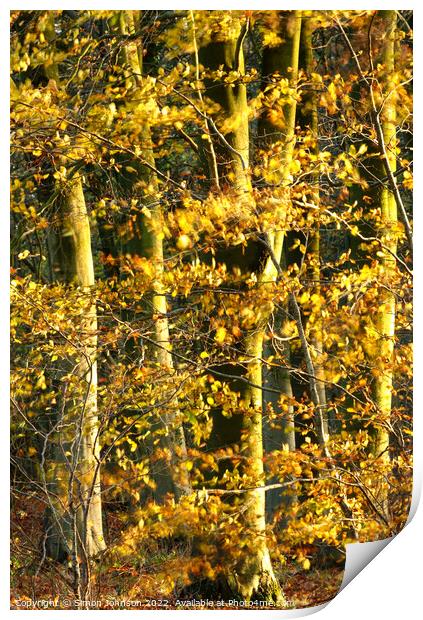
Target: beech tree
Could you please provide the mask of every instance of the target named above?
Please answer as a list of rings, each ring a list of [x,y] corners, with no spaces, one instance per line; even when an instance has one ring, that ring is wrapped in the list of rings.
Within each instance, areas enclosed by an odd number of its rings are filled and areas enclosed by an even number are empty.
[[[147,163],[149,167],[142,164],[137,160],[130,162],[134,168],[135,176],[134,183],[129,182],[128,195],[139,197],[139,203],[134,206],[126,224],[127,228],[123,241],[123,249],[127,257],[147,259],[155,266],[155,273],[151,291],[146,299],[147,312],[151,313],[153,320],[153,331],[150,342],[146,347],[153,362],[169,373],[174,373],[174,366],[171,351],[167,313],[167,302],[162,282],[164,263],[162,224],[163,219],[162,206],[157,199],[158,183],[150,129],[148,119],[144,119],[140,132],[140,157]],[[167,473],[157,473],[164,491],[173,490],[177,498],[189,489],[188,472],[178,471],[178,460],[186,456],[186,447],[183,427],[176,414],[163,413],[161,417],[163,447],[172,455],[169,462],[160,462],[157,467]],[[127,97],[136,99],[142,91],[144,85],[142,63],[143,54],[142,39],[137,43],[128,39],[134,35],[138,20],[131,12],[120,11],[115,13],[110,20],[110,24],[120,37],[124,37],[120,55],[126,82]]]
[[[81,594],[81,588],[88,588],[88,574],[82,575],[78,557],[83,557],[81,566],[87,569],[90,559],[105,549],[102,521],[99,456],[100,452],[97,398],[97,318],[94,289],[95,283],[90,224],[85,200],[81,173],[75,165],[69,165],[66,156],[58,154],[56,172],[40,193],[43,198],[50,194],[47,199],[52,209],[50,248],[55,280],[70,288],[80,311],[74,317],[77,337],[72,343],[61,373],[62,388],[57,390],[57,397],[60,403],[55,415],[46,417],[42,435],[40,479],[47,501],[43,550],[55,559],[69,558],[73,565],[75,589]],[[60,97],[60,67],[55,55],[55,30],[53,13],[47,12],[40,20],[40,30],[53,49],[49,57],[40,65],[40,71],[54,92]],[[35,306],[35,312],[45,310]]]

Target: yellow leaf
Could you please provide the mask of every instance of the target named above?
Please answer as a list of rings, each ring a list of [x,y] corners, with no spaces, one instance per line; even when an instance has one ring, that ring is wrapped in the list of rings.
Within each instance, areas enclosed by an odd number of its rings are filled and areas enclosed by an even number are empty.
[[[19,253],[18,255],[18,259],[21,260],[25,259],[26,258],[30,255],[30,251],[28,250],[24,250],[24,251]]]
[[[304,570],[309,570],[311,565],[310,562],[311,561],[307,558],[302,562],[302,566]]]
[[[336,91],[335,84],[332,82],[331,82],[328,87],[328,92],[331,98],[335,101],[337,96]]]
[[[150,209],[146,206],[145,205],[141,208],[141,212],[147,219],[151,219],[151,213]]]
[[[296,159],[291,162],[290,169],[293,174],[296,174],[300,172],[301,168],[301,162],[297,159]]]
[[[217,342],[220,344],[224,342],[225,341],[226,333],[226,329],[223,327],[219,327],[216,331],[215,338],[214,338],[216,342]]]
[[[185,250],[189,248],[191,245],[191,241],[188,235],[182,234],[184,235],[180,235],[178,239],[176,244],[177,248],[181,250]]]

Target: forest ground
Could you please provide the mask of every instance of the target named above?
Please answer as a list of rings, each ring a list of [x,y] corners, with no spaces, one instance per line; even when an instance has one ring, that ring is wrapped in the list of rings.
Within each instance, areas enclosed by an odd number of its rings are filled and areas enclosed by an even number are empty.
[[[74,599],[70,583],[70,571],[64,566],[46,561],[39,571],[41,557],[44,507],[41,502],[32,499],[21,501],[19,506],[15,506],[12,528],[11,576],[11,610],[46,608],[50,609],[81,608],[79,604],[69,606],[69,601]],[[161,571],[165,571],[166,557],[157,555],[146,559],[142,567],[134,566],[133,562],[109,564],[100,571],[90,598],[93,602],[93,609],[118,609],[118,602],[131,601],[137,609],[181,609],[177,591],[173,597],[160,598],[160,584],[154,582],[157,578],[156,571],[158,563],[162,564]],[[316,606],[331,600],[338,593],[343,577],[344,571],[342,566],[316,568],[306,571],[294,562],[288,562],[281,568],[279,576],[283,586],[285,596],[291,608],[300,608]],[[107,529],[110,538],[117,538],[121,524],[119,516],[113,513],[107,513]],[[197,609],[202,608],[197,601],[207,600],[207,596],[199,591],[184,609]],[[228,604],[222,604],[219,609],[239,609],[243,608]]]

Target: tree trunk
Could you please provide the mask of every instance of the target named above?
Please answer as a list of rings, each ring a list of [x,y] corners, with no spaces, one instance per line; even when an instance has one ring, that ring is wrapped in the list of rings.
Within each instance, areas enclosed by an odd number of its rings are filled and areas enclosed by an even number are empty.
[[[49,464],[46,477],[50,505],[47,522],[47,549],[53,558],[62,560],[69,555],[75,563],[77,554],[85,563],[105,548],[103,530],[100,479],[100,459],[99,423],[97,408],[97,322],[95,302],[92,289],[95,283],[91,247],[90,226],[80,176],[67,181],[59,199],[59,230],[57,242],[60,276],[64,282],[78,286],[81,315],[78,331],[78,341],[70,343],[74,350],[69,354],[70,364],[68,368],[71,379],[64,384],[62,408],[50,434],[53,462]]]
[[[263,367],[263,400],[266,405],[271,403],[275,418],[274,424],[269,423],[266,416],[264,420],[263,431],[265,453],[283,449],[290,452],[296,449],[294,405],[290,402],[294,397],[291,381],[290,371],[285,366],[290,365],[290,348],[289,341],[277,341],[273,344],[269,341],[264,343],[263,354],[264,359],[274,356],[272,367]],[[287,514],[292,504],[296,502],[296,495],[292,487],[287,490],[277,489],[269,489],[266,494],[266,513],[270,520],[277,509],[282,503],[283,513]],[[285,327],[287,323],[285,310],[278,310],[273,319],[274,338],[284,338],[288,337]],[[286,407],[280,407],[280,395],[286,396]],[[280,482],[279,477],[266,480],[268,484]],[[279,525],[283,528],[287,520],[283,519]]]
[[[95,284],[89,220],[84,197],[81,178],[78,173],[64,181],[63,186],[56,188],[59,195],[57,200],[59,228],[56,240],[59,278],[62,282],[78,286],[78,301],[81,306],[80,322],[78,326],[78,341],[70,343],[73,349],[69,354],[70,364],[67,368],[71,379],[65,382],[60,412],[49,435],[51,446],[52,462],[48,464],[46,475],[49,505],[46,517],[46,550],[54,559],[63,560],[70,555],[75,569],[79,575],[78,556],[87,568],[89,559],[106,548],[103,534],[99,460],[100,456],[99,425],[97,406],[97,320],[95,300],[92,290]],[[49,11],[48,25],[45,33],[48,40],[55,38],[54,13]],[[54,64],[46,68],[46,76],[59,81],[58,66]]]
[[[242,340],[247,373],[240,368],[238,373],[257,387],[253,387],[244,382],[240,382],[240,420],[240,436],[236,439],[244,460],[243,470],[248,474],[249,485],[253,488],[242,496],[243,531],[239,545],[240,553],[235,569],[228,577],[228,582],[233,594],[247,600],[260,599],[283,604],[284,598],[274,574],[266,541],[265,514],[265,490],[258,488],[264,486],[262,420],[263,409],[262,392],[262,368],[263,342],[267,324],[272,308],[270,303],[269,308],[257,310],[256,325],[244,333]],[[249,162],[249,138],[248,109],[246,87],[241,81],[230,85],[213,83],[213,87],[207,91],[210,98],[221,106],[216,116],[214,135],[219,164],[223,172],[221,176],[234,192],[234,200],[254,208],[248,168]],[[211,41],[200,48],[199,57],[203,65],[213,71],[222,66],[225,71],[238,71],[241,75],[244,71],[243,43],[249,26],[248,20],[242,26],[238,18],[234,16],[227,30],[216,28],[211,34]],[[284,137],[284,148],[281,178],[281,185],[285,185],[288,178],[287,165],[292,155],[294,137],[295,107],[294,102],[285,108],[287,122]],[[280,50],[284,58],[292,59],[292,81],[296,80],[300,26],[300,15],[295,16],[293,34],[286,32],[287,40]],[[258,274],[258,287],[268,286],[276,280],[277,271],[271,260],[266,260],[264,267],[258,263],[250,268]],[[279,214],[285,215],[283,203],[276,216],[282,230],[268,230],[266,235],[279,261],[281,257],[284,234]],[[213,433],[222,437],[226,435],[217,426],[221,418],[216,418]],[[231,257],[229,248],[226,262],[231,269]],[[225,126],[230,129],[223,134]]]
[[[145,305],[153,322],[151,343],[146,346],[149,360],[171,375],[176,374],[172,357],[167,312],[167,302],[162,283],[164,260],[162,233],[163,227],[163,216],[162,207],[157,198],[159,191],[157,175],[151,170],[137,162],[132,162],[137,171],[137,179],[131,193],[136,192],[143,204],[138,206],[138,212],[132,227],[128,229],[125,241],[125,253],[134,256],[144,257],[150,260],[155,269],[155,279],[151,291],[145,296]],[[166,450],[170,457],[170,461],[156,463],[154,476],[158,485],[157,494],[161,497],[167,492],[173,492],[177,499],[191,490],[188,475],[181,465],[186,456],[186,445],[183,426],[178,410],[177,398],[168,405],[171,412],[161,412],[160,416],[155,415],[155,419],[160,418],[159,428],[161,437],[160,447]],[[142,48],[137,41],[128,39],[135,33],[139,15],[137,11],[117,11],[111,20],[111,28],[128,38],[127,42],[122,46],[120,60],[124,69],[128,98],[137,97],[137,89],[143,87],[142,64]],[[150,127],[147,122],[140,128],[140,137],[141,157],[148,163],[155,166]]]
[[[314,26],[312,17],[303,18],[300,47],[300,64],[306,75],[310,86],[308,91],[303,92],[301,104],[298,108],[298,120],[300,125],[312,133],[314,141],[312,149],[317,158],[319,152],[318,137],[318,120],[317,99],[315,91],[318,87],[313,82],[313,59],[312,36]],[[308,340],[311,346],[316,376],[316,385],[319,397],[320,409],[316,414],[321,416],[325,434],[329,437],[329,430],[325,381],[323,346],[323,330],[322,319],[321,315],[314,318],[313,324],[307,324]],[[311,281],[311,293],[320,296],[320,237],[319,222],[315,221],[309,244],[310,266],[308,275]],[[310,185],[313,189],[312,201],[316,206],[320,203],[319,188],[319,174],[311,174]]]
[[[378,306],[374,324],[374,337],[376,341],[374,364],[376,369],[373,387],[374,400],[376,405],[380,424],[376,430],[373,448],[373,454],[387,469],[390,465],[389,446],[390,442],[389,427],[392,403],[393,377],[392,369],[395,335],[395,295],[391,290],[389,284],[396,267],[395,255],[397,251],[397,237],[396,226],[398,221],[396,200],[392,191],[383,180],[387,170],[381,161],[377,169],[377,175],[381,183],[377,199],[381,215],[380,237],[387,249],[382,249],[379,263],[383,269],[383,276],[384,285],[380,287]],[[384,73],[383,92],[385,99],[381,117],[381,126],[384,144],[387,145],[386,164],[394,174],[396,167],[396,111],[394,71],[396,16],[396,11],[380,11],[384,26],[385,37],[382,44],[381,59]],[[388,487],[384,475],[377,491],[378,499],[382,512],[389,517],[388,494]],[[383,150],[382,135],[378,141],[379,151]]]
[[[268,241],[272,247],[275,258],[279,264],[283,262],[287,204],[289,200],[288,189],[290,169],[295,142],[296,101],[292,99],[284,104],[282,109],[283,127],[275,124],[270,110],[262,114],[259,124],[259,133],[263,146],[272,149],[279,165],[273,179],[275,187],[275,198],[279,200],[278,216],[275,220],[279,226],[267,234]],[[300,35],[302,28],[301,11],[282,12],[279,16],[279,33],[282,43],[272,47],[265,47],[263,53],[263,75],[268,83],[271,76],[276,75],[288,79],[291,87],[296,88],[298,73]],[[291,450],[295,450],[295,430],[294,407],[289,405],[288,415],[284,419],[282,441]],[[282,367],[273,372],[274,387],[289,398],[293,396],[290,372]],[[281,359],[281,366],[289,366],[291,357],[289,342],[280,341]],[[286,301],[277,335],[282,338],[286,337],[287,329],[288,303]],[[278,274],[272,261],[268,260],[267,273],[271,280],[275,280]],[[281,491],[269,495],[268,509],[277,505],[277,498],[281,496]],[[285,496],[287,509],[295,498],[291,491]],[[281,147],[279,156],[277,146]]]

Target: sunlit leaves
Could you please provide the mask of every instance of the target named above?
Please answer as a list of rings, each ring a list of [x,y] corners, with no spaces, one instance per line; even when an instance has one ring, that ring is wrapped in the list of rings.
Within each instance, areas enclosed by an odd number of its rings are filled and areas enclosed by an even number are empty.
[[[110,11],[54,12],[58,49],[48,43],[47,12],[14,12],[12,44],[12,300],[11,329],[14,350],[11,385],[14,404],[12,431],[20,464],[38,466],[44,437],[61,410],[78,411],[90,391],[78,370],[88,354],[97,366],[98,441],[101,446],[102,494],[113,534],[105,563],[123,565],[135,596],[140,577],[166,596],[197,578],[215,579],[222,570],[222,554],[228,567],[235,567],[243,552],[255,549],[243,514],[246,494],[270,484],[282,501],[268,521],[268,543],[273,559],[310,573],[322,545],[340,549],[352,539],[352,527],[362,541],[384,537],[399,529],[405,518],[411,483],[411,333],[410,260],[403,224],[385,215],[378,196],[389,189],[370,107],[369,80],[383,121],[387,102],[397,101],[398,133],[386,147],[398,159],[395,177],[402,196],[412,189],[410,51],[403,32],[398,37],[397,67],[386,89],[386,68],[377,59],[382,38],[375,11],[314,11],[313,71],[301,70],[296,82],[277,72],[262,76],[262,46],[284,46],[278,32],[280,13],[273,11],[209,11],[143,12],[139,28],[129,38],[109,29]],[[61,283],[58,264],[61,197],[75,177],[81,180],[90,222],[96,282],[87,289]],[[229,36],[236,46],[241,29],[249,25],[244,47],[248,66],[208,68],[196,63],[195,48]],[[246,196],[240,194],[233,171],[224,166],[228,157],[226,140],[248,118],[249,124]],[[248,427],[254,417],[273,438],[263,457],[264,476],[245,449]],[[225,107],[212,98],[213,89],[223,87],[230,93],[246,88],[248,103],[243,114],[225,114]],[[191,489],[178,503],[162,479],[164,470],[189,477]],[[393,506],[389,527],[374,500],[381,479],[389,485]],[[375,402],[375,385],[392,372],[390,415]],[[298,109],[292,157],[286,158],[287,107],[295,101]],[[324,386],[325,402],[317,403],[310,390],[312,376],[304,355],[305,346]],[[282,274],[272,263],[267,241],[276,231],[283,235]],[[374,454],[374,434],[389,429],[391,463]],[[250,381],[252,365],[261,363],[266,379],[264,406],[251,397],[261,378]],[[132,73],[121,52],[136,43],[144,74]],[[338,22],[347,29],[364,70],[362,77],[340,32]],[[393,315],[391,299],[395,300],[395,332],[381,335],[380,317]],[[326,447],[320,443],[315,422],[320,411],[330,431]],[[310,92],[318,101],[317,128],[299,115],[311,112]],[[182,427],[188,440],[186,453],[168,440]],[[263,337],[263,350],[253,356],[247,345],[257,332]],[[370,27],[375,62],[371,68],[366,50]],[[195,539],[197,556],[174,543],[178,536],[188,548]],[[292,295],[298,303],[302,324],[294,320]],[[292,390],[280,387],[280,376],[288,377]],[[213,162],[218,172],[219,188],[210,175]],[[295,449],[288,450],[288,434],[295,440]],[[70,229],[60,242],[73,242]],[[50,76],[56,62],[60,75]],[[166,325],[158,339],[156,326]]]

